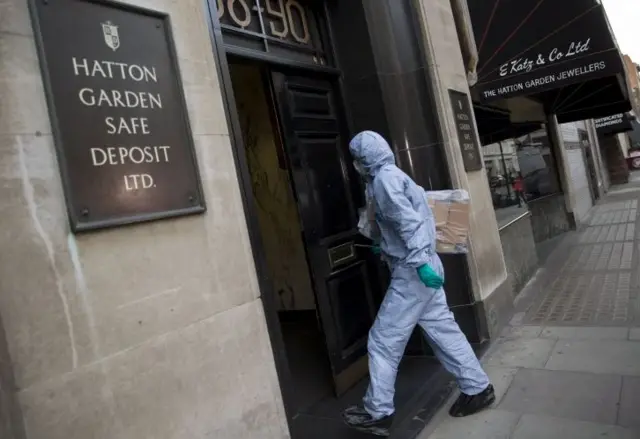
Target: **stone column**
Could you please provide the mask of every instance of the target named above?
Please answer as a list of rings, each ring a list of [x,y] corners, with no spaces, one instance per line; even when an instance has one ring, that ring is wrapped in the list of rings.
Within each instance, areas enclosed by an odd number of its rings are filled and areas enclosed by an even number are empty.
[[[471,196],[471,231],[470,252],[467,258],[475,300],[481,302],[486,319],[488,330],[492,336],[511,313],[512,297],[495,214],[485,170],[467,173],[464,168],[460,143],[457,137],[456,125],[448,90],[452,89],[469,94],[469,88],[452,10],[450,0],[413,0],[414,10],[420,25],[421,44],[425,55],[427,68],[422,71],[433,92],[433,99],[426,104],[432,106],[431,111],[436,117],[438,130],[446,159],[447,169],[454,187],[466,188]]]
[[[597,188],[598,198],[602,198],[606,192],[607,186],[604,177],[604,173],[606,170],[602,162],[602,158],[600,152],[600,147],[598,138],[593,120],[587,120],[586,123],[589,142],[589,147],[593,163],[595,168],[595,172],[597,179]]]
[[[552,114],[547,117],[547,131],[553,152],[562,190],[564,194],[565,205],[570,227],[574,230],[577,226],[577,219],[575,213],[576,199],[571,176],[566,149],[565,150],[564,142],[556,116]]]

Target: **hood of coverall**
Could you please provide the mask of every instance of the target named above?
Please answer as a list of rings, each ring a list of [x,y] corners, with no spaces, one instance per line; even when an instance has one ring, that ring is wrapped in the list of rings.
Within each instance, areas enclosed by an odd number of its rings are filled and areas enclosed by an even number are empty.
[[[363,131],[355,136],[350,143],[350,151],[355,161],[360,164],[362,168],[369,177],[374,177],[379,170],[385,165],[391,164],[395,164],[395,157],[387,141],[378,133],[371,131]]]

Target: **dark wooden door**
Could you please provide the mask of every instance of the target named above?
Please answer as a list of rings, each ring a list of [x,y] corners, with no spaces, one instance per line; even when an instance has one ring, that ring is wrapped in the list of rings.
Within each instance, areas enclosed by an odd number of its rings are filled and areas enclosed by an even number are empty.
[[[300,216],[308,261],[315,291],[318,316],[325,336],[337,394],[342,393],[367,374],[367,336],[375,316],[374,292],[377,275],[368,253],[355,245],[362,240],[357,231],[357,212],[362,192],[349,157],[345,128],[337,102],[335,84],[329,80],[295,76],[272,71],[273,87],[282,139],[286,149]]]

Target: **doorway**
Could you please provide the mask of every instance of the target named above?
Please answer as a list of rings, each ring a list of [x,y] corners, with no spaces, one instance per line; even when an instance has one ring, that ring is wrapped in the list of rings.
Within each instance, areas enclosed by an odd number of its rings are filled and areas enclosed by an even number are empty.
[[[288,159],[282,142],[266,67],[259,64],[236,61],[229,64],[235,99],[245,146],[245,151],[260,233],[271,284],[271,293],[275,296],[279,325],[284,344],[293,387],[298,389],[291,404],[295,411],[303,410],[317,400],[332,394],[333,384],[328,356],[318,318],[316,302],[298,210],[296,194],[293,189]]]
[[[341,422],[341,412],[346,406],[360,402],[367,386],[367,336],[383,297],[386,284],[385,275],[375,255],[357,246],[366,242],[357,232],[357,208],[362,205],[363,189],[348,157],[348,136],[345,132],[334,80],[330,77],[281,70],[264,63],[229,57],[229,71],[244,148],[264,259],[271,288],[262,293],[272,295],[267,302],[277,309],[265,311],[277,315],[277,323],[269,326],[277,349],[284,350],[285,363],[278,366],[293,439],[326,438],[328,431],[337,438],[355,436]],[[423,355],[403,359],[398,377],[396,402],[399,411],[415,408],[415,398],[437,378],[437,362]]]
[[[293,385],[296,389],[293,405],[296,410],[304,410],[318,400],[331,395],[340,396],[367,375],[366,339],[376,311],[370,265],[367,257],[358,252],[354,196],[362,191],[347,168],[343,138],[333,90],[329,79],[301,77],[276,71],[264,65],[238,60],[229,64],[238,115],[245,144],[245,151],[262,243],[272,288]]]

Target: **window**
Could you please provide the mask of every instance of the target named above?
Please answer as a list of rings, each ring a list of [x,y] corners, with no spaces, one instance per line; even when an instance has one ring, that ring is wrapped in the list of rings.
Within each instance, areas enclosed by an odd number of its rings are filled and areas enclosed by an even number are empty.
[[[550,142],[545,128],[530,134],[483,146],[483,154],[493,203],[499,226],[504,225],[524,213],[528,210],[527,204],[539,198],[560,192],[560,186],[554,158]]]

